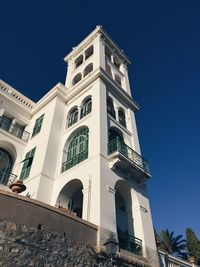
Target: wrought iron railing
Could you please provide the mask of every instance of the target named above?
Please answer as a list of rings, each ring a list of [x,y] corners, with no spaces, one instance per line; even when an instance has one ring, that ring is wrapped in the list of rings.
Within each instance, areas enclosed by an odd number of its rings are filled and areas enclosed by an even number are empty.
[[[62,164],[62,169],[61,171],[63,172],[71,168],[79,163],[84,160],[88,158],[88,150],[84,151],[78,154],[74,157],[66,161]]]
[[[119,232],[121,233],[118,233],[119,244],[120,248],[136,254],[138,255],[142,255],[142,240],[140,239],[123,232]]]
[[[121,139],[117,137],[110,142],[108,144],[108,153],[109,155],[115,152],[119,152],[120,153],[124,156],[130,160],[136,165],[143,170],[149,175],[150,175],[150,171],[149,166],[147,161],[143,158],[136,152],[131,148],[124,143]]]
[[[0,184],[6,185],[10,185],[17,177],[16,175],[9,172],[6,172],[0,169]]]
[[[15,124],[11,123],[11,121],[3,117],[0,117],[0,128],[8,132],[12,135],[18,138],[27,142],[29,138],[30,133],[26,131],[21,127]]]

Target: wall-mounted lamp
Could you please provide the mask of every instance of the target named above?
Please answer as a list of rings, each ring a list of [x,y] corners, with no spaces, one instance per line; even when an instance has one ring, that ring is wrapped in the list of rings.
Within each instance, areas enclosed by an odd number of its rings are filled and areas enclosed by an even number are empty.
[[[108,257],[110,264],[110,266],[113,266],[118,255],[117,254],[119,251],[119,244],[113,236],[112,234],[107,240],[104,245],[105,247],[106,253]]]

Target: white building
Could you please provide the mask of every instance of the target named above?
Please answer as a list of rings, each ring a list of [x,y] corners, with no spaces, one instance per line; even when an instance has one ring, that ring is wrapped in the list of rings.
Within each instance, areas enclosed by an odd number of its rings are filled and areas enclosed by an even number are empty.
[[[149,201],[146,190],[146,182],[150,176],[150,172],[147,161],[141,156],[135,119],[135,114],[139,107],[132,97],[129,82],[127,67],[130,62],[123,52],[103,29],[99,26],[65,57],[68,68],[65,85],[59,83],[53,88],[41,99],[35,103],[4,82],[0,81],[0,173],[1,188],[7,189],[7,183],[16,176],[23,181],[27,188],[24,194],[54,206],[56,205],[73,211],[80,217],[99,226],[99,237],[98,244],[102,246],[111,233],[118,239],[122,248],[127,249],[127,243],[130,251],[141,254],[151,262],[157,259],[156,248]]]

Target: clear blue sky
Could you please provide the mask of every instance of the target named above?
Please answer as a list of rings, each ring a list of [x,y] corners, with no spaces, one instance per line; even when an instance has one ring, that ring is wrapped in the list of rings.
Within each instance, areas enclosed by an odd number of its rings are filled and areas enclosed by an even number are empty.
[[[66,66],[63,60],[64,56],[98,25],[103,25],[104,28],[126,53],[133,63],[129,68],[133,97],[142,107],[137,116],[138,129],[143,156],[149,161],[152,173],[152,178],[148,184],[154,224],[158,231],[168,228],[178,234],[184,234],[186,226],[190,226],[200,238],[200,170],[200,127],[199,123],[200,79],[200,0],[190,0],[146,1],[142,0],[116,1],[61,1],[22,1],[1,1],[0,44],[0,78],[26,95],[36,101],[59,81],[64,83],[66,71]]]

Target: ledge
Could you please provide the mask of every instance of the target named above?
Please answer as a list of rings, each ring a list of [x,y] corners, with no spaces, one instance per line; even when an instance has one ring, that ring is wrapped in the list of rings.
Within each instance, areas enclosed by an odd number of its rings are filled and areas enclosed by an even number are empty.
[[[70,214],[55,207],[49,205],[37,200],[28,197],[22,196],[9,192],[0,189],[0,201],[1,219],[8,219],[14,222],[34,226],[40,224],[45,228],[57,233],[65,233],[70,236],[75,240],[81,241],[95,245],[97,241],[97,233],[98,227],[95,225],[82,219]]]

